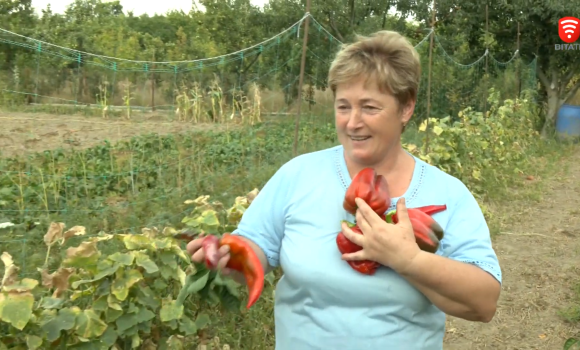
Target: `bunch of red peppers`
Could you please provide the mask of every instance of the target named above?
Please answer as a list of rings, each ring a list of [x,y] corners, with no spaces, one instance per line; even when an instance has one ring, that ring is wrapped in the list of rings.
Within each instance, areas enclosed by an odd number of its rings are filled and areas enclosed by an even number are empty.
[[[380,216],[390,223],[399,223],[396,211],[386,213],[390,205],[391,200],[386,180],[382,175],[378,175],[373,168],[365,168],[354,177],[351,184],[347,190],[343,204],[344,209],[355,216],[357,208],[355,198],[361,198]],[[416,208],[408,208],[408,214],[413,227],[417,244],[421,249],[432,253],[436,252],[443,237],[443,228],[430,216],[446,209],[446,204],[441,205],[433,205]],[[368,260],[346,262],[355,270],[365,275],[373,275],[379,267],[379,263]],[[343,233],[339,232],[336,239],[339,251],[343,254],[356,252],[363,249],[349,240]],[[349,227],[356,233],[363,234],[361,229],[354,223],[347,222]]]

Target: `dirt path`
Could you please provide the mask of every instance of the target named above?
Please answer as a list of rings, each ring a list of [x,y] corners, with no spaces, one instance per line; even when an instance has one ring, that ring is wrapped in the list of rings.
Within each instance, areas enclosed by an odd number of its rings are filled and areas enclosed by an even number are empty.
[[[570,158],[566,159],[569,169],[544,180],[541,202],[531,205],[524,200],[507,203],[504,212],[510,213],[512,224],[502,229],[502,233],[494,241],[494,247],[499,257],[503,273],[503,286],[497,314],[490,324],[473,323],[449,317],[444,350],[476,350],[480,349],[515,350],[531,350],[538,349],[561,350],[566,339],[579,329],[566,323],[558,315],[558,311],[569,306],[573,297],[572,288],[580,279],[580,150]]]
[[[188,131],[216,130],[225,128],[225,125],[209,124],[195,124],[175,121],[170,122],[153,118],[136,118],[130,121],[117,118],[105,119],[97,117],[86,117],[79,115],[59,115],[44,113],[0,112],[0,151],[3,156],[20,156],[28,153],[63,147],[65,149],[80,149],[102,144],[105,139],[112,143],[146,133],[173,134]]]

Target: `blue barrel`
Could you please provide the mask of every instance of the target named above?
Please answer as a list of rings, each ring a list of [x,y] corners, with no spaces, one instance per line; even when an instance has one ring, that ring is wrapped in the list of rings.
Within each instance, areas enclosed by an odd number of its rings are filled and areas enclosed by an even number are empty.
[[[580,106],[564,104],[560,108],[557,117],[556,127],[556,131],[561,137],[565,137],[576,138],[580,137]]]

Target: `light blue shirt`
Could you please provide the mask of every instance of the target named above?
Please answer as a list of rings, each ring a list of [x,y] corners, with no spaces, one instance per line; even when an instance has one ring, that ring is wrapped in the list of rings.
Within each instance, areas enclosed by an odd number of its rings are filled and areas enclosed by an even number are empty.
[[[354,270],[342,259],[336,243],[336,237],[341,228],[341,220],[354,221],[354,217],[342,208],[345,193],[351,181],[344,158],[342,145],[298,156],[283,165],[267,183],[244,214],[238,228],[233,232],[250,239],[263,249],[270,265],[274,267],[281,266],[284,274],[276,286],[275,299],[275,322],[276,350],[320,350],[324,349],[349,350],[441,350],[445,329],[445,314],[430,302],[424,295],[391,269],[381,266],[373,276],[364,275]],[[415,157],[416,162],[411,184],[404,196],[408,207],[447,204],[447,210],[432,216],[446,231],[437,254],[478,266],[492,275],[501,283],[501,269],[491,243],[489,230],[481,210],[472,194],[461,181]],[[395,209],[398,198],[392,198],[390,210]]]

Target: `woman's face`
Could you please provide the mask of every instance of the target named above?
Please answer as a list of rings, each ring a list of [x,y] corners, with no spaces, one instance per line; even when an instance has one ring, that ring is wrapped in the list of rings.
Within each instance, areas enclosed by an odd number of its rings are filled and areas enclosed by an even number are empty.
[[[393,95],[381,92],[376,84],[370,82],[365,85],[365,79],[358,79],[350,83],[337,86],[335,101],[335,118],[338,138],[344,148],[347,160],[363,167],[374,167],[385,160],[388,155],[400,147],[400,140],[403,124],[407,123],[413,113],[414,107],[414,102],[400,111],[398,103]]]

